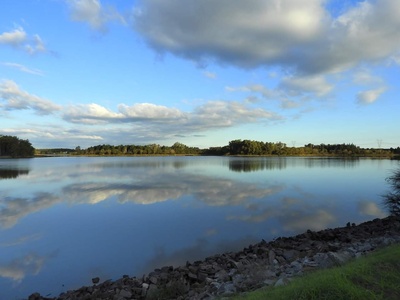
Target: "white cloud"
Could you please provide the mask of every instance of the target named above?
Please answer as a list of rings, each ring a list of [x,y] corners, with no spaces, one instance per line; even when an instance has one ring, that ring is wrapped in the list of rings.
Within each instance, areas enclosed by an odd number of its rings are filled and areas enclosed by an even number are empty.
[[[64,110],[63,118],[67,121],[74,123],[89,124],[95,124],[104,123],[110,120],[116,120],[121,118],[122,116],[121,114],[115,113],[106,108],[94,103],[90,103],[92,104],[72,105]]]
[[[32,55],[37,53],[46,52],[47,50],[43,41],[40,36],[36,34],[33,38],[32,40],[32,44],[27,44],[25,45],[25,49],[28,53]]]
[[[17,63],[5,62],[0,63],[5,66],[19,70],[19,71],[35,75],[39,75],[42,76],[43,74],[43,72],[41,70],[29,68],[23,65]]]
[[[113,21],[117,21],[125,24],[124,18],[119,14],[115,8],[111,7],[103,7],[99,0],[67,0],[71,11],[71,17],[73,21],[84,22],[88,23],[91,28],[98,30],[104,30],[107,23]]]
[[[322,76],[305,76],[303,77],[285,77],[280,84],[279,89],[283,91],[287,94],[296,96],[301,95],[305,93],[310,93],[320,97],[324,96],[331,92],[334,86],[327,82],[326,78]]]
[[[280,119],[281,117],[273,113],[260,108],[255,108],[238,102],[220,101],[210,101],[197,107],[191,112],[183,112],[177,109],[148,103],[139,103],[129,106],[121,103],[118,107],[118,112],[114,112],[99,105],[95,104],[72,106],[64,113],[63,117],[67,122],[86,124],[109,124],[122,123],[135,125],[135,131],[144,135],[154,136],[154,132],[160,132],[159,137],[172,134],[192,133],[194,131],[202,131],[234,126],[245,123],[252,123],[262,120],[267,121]]]
[[[212,79],[216,79],[217,77],[217,75],[215,73],[207,71],[206,71],[202,73],[205,75],[203,76],[207,76],[205,77]]]
[[[189,0],[183,4],[180,0],[167,1],[152,0],[143,2],[135,9],[134,26],[154,48],[161,52],[166,51],[185,57],[199,61],[210,58],[246,67],[272,63],[282,60],[285,56],[295,52],[300,48],[314,40],[321,32],[326,14],[319,0],[273,1],[256,0],[244,2],[240,0],[204,1]]]
[[[0,34],[0,44],[8,45],[17,48],[19,48],[32,55],[38,53],[42,52],[46,52],[47,50],[43,41],[38,34],[33,35],[33,37],[29,37],[25,31],[22,27],[18,27],[12,31]]]
[[[0,107],[4,107],[5,110],[23,110],[30,109],[34,110],[36,114],[43,115],[47,115],[59,110],[60,110],[60,106],[50,101],[29,93],[20,89],[18,85],[14,81],[10,80],[3,80],[0,84],[0,99],[5,100],[6,104]]]
[[[244,67],[279,66],[297,76],[306,76],[346,71],[360,64],[382,62],[398,55],[400,48],[400,7],[397,0],[381,0],[360,2],[349,8],[337,17],[330,14],[325,6],[326,0],[252,0],[244,2],[240,0],[203,1],[191,0],[175,0],[167,1],[149,0],[139,2],[134,15],[134,27],[155,50],[162,53],[167,52],[199,62],[210,60]]]
[[[27,37],[27,36],[23,28],[19,27],[9,32],[3,32],[0,36],[0,44],[4,44],[9,45],[16,47],[21,45],[26,41]]]
[[[358,71],[353,74],[353,82],[360,85],[375,85],[377,84],[382,85],[383,83],[383,79],[377,76],[373,75],[367,70],[363,69]]]
[[[127,118],[131,120],[136,120],[151,119],[155,120],[162,119],[175,119],[184,118],[185,114],[177,109],[167,107],[153,104],[149,103],[137,103],[132,106],[128,106],[124,104],[120,104],[118,107],[119,112]]]
[[[380,87],[382,88],[373,89],[360,92],[357,95],[357,101],[359,104],[366,105],[374,103],[379,97],[380,95],[386,91],[386,88],[384,87]]]

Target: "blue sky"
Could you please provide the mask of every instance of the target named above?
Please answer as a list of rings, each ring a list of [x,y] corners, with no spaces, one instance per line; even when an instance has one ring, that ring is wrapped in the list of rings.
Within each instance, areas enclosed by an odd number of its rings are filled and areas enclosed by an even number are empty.
[[[400,147],[399,65],[400,61],[400,2],[396,0],[355,1],[335,0],[142,0],[2,0],[0,6],[0,134],[17,136],[31,141],[35,148],[90,146],[101,144],[151,144],[171,145],[175,142],[201,147],[222,146],[234,139],[248,139],[273,142],[281,141],[290,146],[301,146],[308,143],[353,143],[362,147]]]

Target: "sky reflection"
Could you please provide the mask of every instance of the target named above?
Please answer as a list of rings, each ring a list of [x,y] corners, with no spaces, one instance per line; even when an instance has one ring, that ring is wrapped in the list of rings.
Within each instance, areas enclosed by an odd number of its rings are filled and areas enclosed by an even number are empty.
[[[0,182],[0,247],[2,254],[0,261],[0,298],[25,297],[36,290],[44,294],[56,295],[64,290],[89,284],[92,277],[99,276],[103,279],[115,278],[125,274],[140,276],[160,266],[181,264],[221,252],[238,250],[262,239],[268,240],[281,236],[296,234],[308,229],[316,230],[343,225],[350,221],[356,223],[387,215],[380,203],[380,196],[386,190],[385,175],[398,164],[392,161],[285,158],[245,158],[208,157],[88,158],[73,157],[65,158],[32,159],[26,173]],[[10,160],[6,160],[10,169],[17,169]]]

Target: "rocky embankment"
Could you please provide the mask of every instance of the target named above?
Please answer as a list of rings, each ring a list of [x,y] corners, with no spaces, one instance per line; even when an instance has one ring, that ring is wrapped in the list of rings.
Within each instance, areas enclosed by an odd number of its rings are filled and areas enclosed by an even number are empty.
[[[92,278],[93,285],[66,292],[55,298],[46,298],[37,293],[32,294],[28,299],[33,300],[111,299],[115,300],[136,299],[211,299],[247,291],[267,285],[276,286],[286,284],[291,278],[319,268],[325,268],[342,264],[353,258],[358,257],[377,248],[400,242],[400,217],[389,217],[382,219],[377,219],[357,225],[348,223],[345,227],[324,230],[316,232],[310,230],[294,237],[280,238],[270,242],[263,241],[259,243],[248,247],[239,252],[219,254],[205,259],[174,268],[168,265],[139,278],[126,276],[114,281],[108,280],[100,283],[100,278]]]

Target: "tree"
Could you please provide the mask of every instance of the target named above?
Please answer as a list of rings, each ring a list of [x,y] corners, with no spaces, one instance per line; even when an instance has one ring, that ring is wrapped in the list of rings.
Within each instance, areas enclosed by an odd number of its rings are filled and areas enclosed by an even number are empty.
[[[28,140],[22,140],[14,136],[0,136],[0,156],[7,156],[15,158],[16,157],[30,157],[34,156],[35,149],[34,148]]]
[[[384,200],[384,204],[389,210],[390,214],[396,216],[400,216],[400,169],[394,171],[392,175],[387,178],[386,179],[386,180],[389,184],[392,190],[392,191],[383,196]]]

